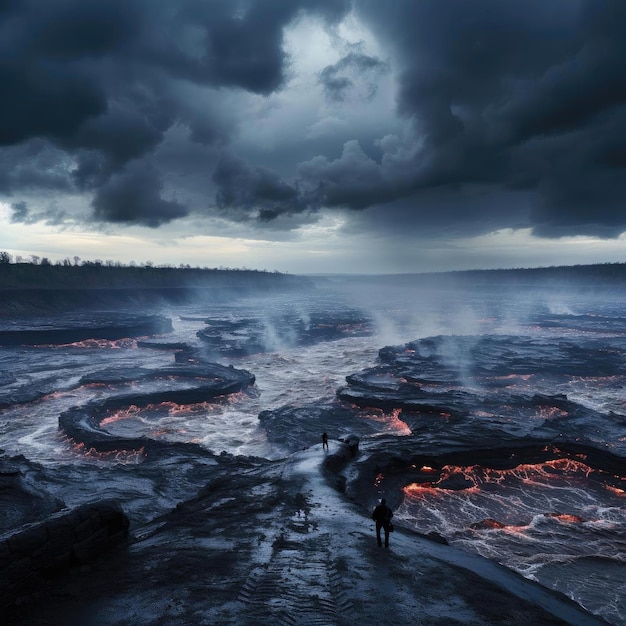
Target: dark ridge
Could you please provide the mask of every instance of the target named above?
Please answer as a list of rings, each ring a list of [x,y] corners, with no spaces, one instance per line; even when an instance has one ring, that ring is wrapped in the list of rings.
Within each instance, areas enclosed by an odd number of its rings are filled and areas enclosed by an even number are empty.
[[[152,288],[94,288],[48,289],[42,288],[0,289],[0,316],[10,317],[83,310],[107,310],[123,308],[144,310],[149,307],[203,303],[211,303],[228,302],[235,298],[258,293],[269,293],[309,288],[306,286],[271,284],[266,285],[262,282],[252,287],[245,287],[235,284],[229,287],[174,287]]]
[[[249,270],[233,270],[139,267],[118,267],[93,264],[79,265],[38,265],[26,263],[14,264],[0,262],[0,315],[32,314],[83,309],[92,310],[124,307],[135,308],[163,305],[178,305],[196,302],[222,302],[244,295],[258,293],[275,293],[313,289],[313,282],[307,278],[283,274]]]
[[[0,263],[0,289],[80,289],[178,289],[182,287],[191,288],[232,288],[251,289],[262,286],[267,287],[312,287],[312,282],[306,278],[273,272],[246,270],[155,267],[151,266],[109,266],[96,263],[85,263],[81,265],[63,265],[20,263]]]
[[[52,326],[39,321],[36,325],[30,326],[25,322],[20,325],[14,324],[9,328],[0,329],[0,346],[64,345],[93,339],[114,341],[121,339],[166,334],[172,332],[172,320],[163,316],[151,315],[123,319],[119,315],[114,318],[85,323],[81,325],[74,324],[66,326]]]
[[[605,263],[599,264],[529,268],[495,269],[480,269],[422,273],[411,273],[380,275],[326,275],[317,277],[318,280],[331,283],[337,280],[346,280],[351,283],[358,284],[377,282],[395,286],[447,287],[452,286],[487,286],[506,285],[514,287],[549,287],[555,284],[596,288],[601,287],[626,288],[626,263]]]

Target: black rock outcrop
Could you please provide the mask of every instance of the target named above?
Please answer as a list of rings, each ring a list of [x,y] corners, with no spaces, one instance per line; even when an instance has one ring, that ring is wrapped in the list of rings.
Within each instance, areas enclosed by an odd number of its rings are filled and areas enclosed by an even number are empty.
[[[129,522],[120,505],[115,500],[103,500],[66,511],[61,511],[40,522],[0,535],[0,612],[26,596],[32,594],[46,581],[67,571],[73,566],[87,564],[127,539]]]
[[[107,340],[112,341],[121,339],[166,334],[172,332],[172,324],[171,319],[158,315],[134,316],[114,314],[92,315],[89,320],[74,320],[71,324],[66,319],[62,326],[59,321],[46,318],[36,318],[29,321],[19,323],[3,324],[0,328],[0,346],[62,345],[91,340]]]

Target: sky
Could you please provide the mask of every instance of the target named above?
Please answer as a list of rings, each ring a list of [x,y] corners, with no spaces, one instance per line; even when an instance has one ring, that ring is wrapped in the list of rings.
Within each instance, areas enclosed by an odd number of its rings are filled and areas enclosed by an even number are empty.
[[[626,262],[626,3],[622,0],[103,0],[0,0],[0,248],[16,258],[80,259],[210,267],[242,267],[294,273],[395,273]]]

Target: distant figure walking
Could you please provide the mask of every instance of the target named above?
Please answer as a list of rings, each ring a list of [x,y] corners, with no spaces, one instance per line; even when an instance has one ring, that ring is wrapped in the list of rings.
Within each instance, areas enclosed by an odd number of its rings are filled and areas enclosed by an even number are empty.
[[[328,451],[329,447],[328,446],[328,436],[326,432],[323,432],[322,437],[322,441],[323,449],[327,451]]]
[[[385,547],[389,547],[389,536],[391,521],[393,514],[392,510],[386,505],[386,500],[383,498],[373,511],[372,518],[376,523],[376,534],[378,546],[382,548],[381,531],[381,527],[384,531],[385,537]]]

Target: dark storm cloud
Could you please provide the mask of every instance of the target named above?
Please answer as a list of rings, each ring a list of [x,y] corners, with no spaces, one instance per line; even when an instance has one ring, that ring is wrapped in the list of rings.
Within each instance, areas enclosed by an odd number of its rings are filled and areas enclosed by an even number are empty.
[[[76,167],[72,172],[72,177],[79,189],[87,190],[96,188],[105,183],[111,174],[121,168],[128,162],[152,153],[162,140],[164,130],[152,123],[148,116],[136,106],[129,105],[122,107],[116,102],[110,105],[108,111],[97,118],[88,120],[70,137],[64,138],[57,143],[76,154]]]
[[[218,84],[239,86],[257,93],[268,94],[277,89],[283,84],[285,77],[285,61],[282,46],[282,34],[284,26],[293,20],[301,9],[311,9],[321,13],[327,17],[337,19],[347,8],[349,3],[330,0],[267,0],[248,3],[245,10],[233,15],[232,10],[232,3],[224,5],[226,15],[222,14],[218,19],[212,19],[209,26],[207,55],[212,63],[212,77]]]
[[[213,179],[218,189],[216,197],[218,206],[230,219],[241,221],[249,221],[254,218],[263,221],[269,221],[280,215],[287,214],[299,213],[306,209],[296,189],[271,171],[260,167],[251,167],[241,160],[231,155],[224,154],[214,172]]]
[[[134,106],[138,113],[145,113],[136,98],[143,91],[154,102],[159,100],[157,88],[168,89],[167,78],[186,79],[200,84],[237,87],[261,94],[269,94],[284,84],[286,66],[283,48],[283,29],[303,9],[317,12],[329,19],[339,17],[348,7],[346,0],[260,0],[249,2],[226,0],[181,0],[172,3],[144,0],[113,0],[89,2],[82,0],[52,0],[42,3],[37,0],[16,0],[5,6],[1,5],[0,71],[5,93],[0,130],[0,143],[7,145],[34,136],[70,138],[86,121],[104,115],[112,103]]]
[[[62,151],[54,148],[42,140],[33,140],[23,144],[0,149],[0,192],[7,195],[12,196],[21,192],[36,192],[43,189],[53,192],[68,192],[73,190],[67,175],[68,160]]]
[[[183,137],[195,158],[181,159],[197,189],[202,188],[209,206],[215,200],[222,217],[236,221],[267,222],[284,215],[308,218],[321,207],[358,210],[358,226],[403,233],[435,231],[451,221],[458,232],[475,233],[491,228],[531,227],[540,235],[592,234],[609,237],[626,230],[626,157],[621,139],[626,133],[626,3],[620,0],[526,0],[520,3],[497,0],[197,0],[0,0],[0,190],[19,203],[19,192],[80,192],[92,194],[95,220],[156,226],[189,214],[189,207],[173,199],[167,183],[175,178],[166,142]],[[284,30],[304,11],[336,24],[351,7],[375,36],[385,63],[358,44],[318,76],[329,107],[353,105],[356,119],[389,67],[397,81],[397,112],[407,124],[403,131],[380,132],[377,142],[358,136],[329,139],[301,158],[278,139],[262,168],[234,150],[231,135],[239,128],[217,95],[232,90],[266,96],[287,87],[292,65],[284,47]],[[281,163],[282,173],[271,171],[271,163]]]
[[[22,222],[27,223],[29,220],[29,210],[26,202],[20,201],[11,205],[11,212],[12,210],[11,221],[14,222]]]
[[[11,216],[11,222],[15,223],[32,224],[39,222],[44,222],[49,225],[53,225],[57,226],[62,224],[67,213],[53,204],[42,210],[33,211],[25,201],[10,204]]]
[[[93,201],[93,205],[97,219],[109,222],[120,223],[139,224],[155,228],[163,224],[188,214],[188,209],[176,201],[168,201],[161,198],[161,183],[157,171],[142,162],[128,165],[123,172],[113,175],[103,186],[99,188]]]
[[[0,150],[42,139],[71,156],[76,165],[65,173],[67,185],[95,193],[97,219],[157,225],[186,213],[166,201],[151,199],[156,214],[151,219],[148,204],[127,201],[131,198],[129,164],[151,158],[173,124],[188,126],[191,140],[206,144],[224,138],[218,124],[185,101],[180,87],[185,84],[216,88],[225,87],[266,95],[283,86],[290,68],[283,47],[283,29],[303,11],[310,11],[330,21],[339,19],[349,8],[348,0],[183,0],[113,0],[86,2],[82,0],[5,0],[0,2],[0,82],[4,91],[0,107]],[[125,183],[124,213],[113,209],[108,201],[115,188],[119,193],[122,179]],[[140,186],[135,199],[144,199],[146,189]],[[156,171],[152,173],[157,189],[162,187]],[[10,176],[4,171],[0,173],[0,182]]]
[[[626,160],[620,139],[626,132],[626,4],[619,0],[568,0],[512,2],[497,0],[398,0],[383,4],[375,0],[354,0],[357,14],[366,22],[391,60],[398,79],[397,110],[410,124],[410,131],[401,137],[390,134],[372,144],[357,137],[345,143],[340,157],[323,153],[298,165],[296,179],[289,184],[298,192],[298,201],[276,206],[273,215],[324,206],[366,211],[358,217],[359,225],[396,234],[441,232],[442,226],[456,234],[475,234],[498,228],[531,227],[536,234],[547,236],[588,234],[612,237],[626,230]],[[375,58],[353,52],[321,72],[320,81],[330,101],[341,102],[354,86],[355,77],[382,67]],[[254,206],[254,197],[247,197],[247,205]]]
[[[400,0],[382,5],[374,0],[357,0],[360,14],[385,44],[392,47],[400,73],[399,112],[414,122],[415,141],[422,141],[422,148],[402,159],[403,174],[393,173],[382,165],[377,169],[383,183],[374,199],[379,202],[403,196],[416,208],[405,215],[427,227],[430,212],[420,209],[420,199],[429,198],[424,207],[433,208],[433,189],[441,189],[446,197],[456,189],[460,203],[471,188],[492,189],[495,197],[509,191],[535,194],[527,224],[543,235],[598,234],[613,236],[626,229],[624,152],[615,142],[626,130],[626,4],[618,0],[571,0],[508,2],[497,0]],[[373,167],[371,162],[354,163],[343,159],[325,164],[319,176],[321,186],[329,186],[326,202],[356,208],[363,204],[362,174]],[[448,204],[442,207],[452,216],[477,225],[483,216],[468,209],[465,216]],[[519,225],[520,214],[501,212],[501,226]]]
[[[340,158],[333,160],[320,156],[299,165],[299,175],[302,183],[301,188],[306,189],[311,204],[330,206],[340,206],[356,209],[363,209],[380,202],[391,202],[394,198],[394,189],[389,172],[384,165],[378,163],[365,153],[357,140],[353,140],[345,144]],[[396,173],[391,173],[395,177]]]
[[[354,85],[355,80],[354,76],[366,79],[366,97],[370,98],[375,95],[377,87],[375,82],[367,80],[368,74],[377,74],[389,71],[389,66],[379,59],[359,52],[351,52],[336,63],[325,67],[320,74],[320,81],[328,98],[335,101],[343,101],[350,90]]]
[[[33,0],[14,1],[0,8],[0,74],[4,95],[0,120],[0,145],[13,144],[35,136],[65,137],[76,131],[85,120],[103,114],[107,108],[107,94],[99,76],[92,71],[92,61],[106,53],[117,48],[133,34],[133,26],[123,3],[118,0],[107,3],[87,3],[75,1],[53,0],[44,4]]]

